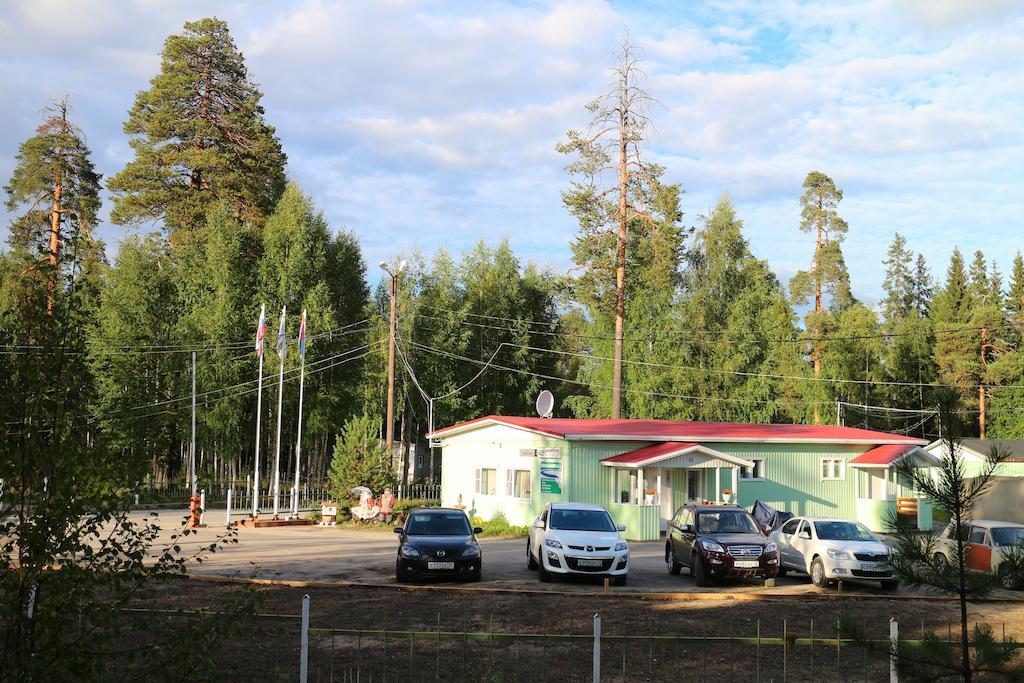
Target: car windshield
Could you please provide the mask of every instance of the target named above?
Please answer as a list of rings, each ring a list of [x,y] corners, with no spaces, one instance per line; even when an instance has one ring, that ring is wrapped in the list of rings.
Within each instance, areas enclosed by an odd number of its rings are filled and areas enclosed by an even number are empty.
[[[1024,543],[1024,527],[993,527],[991,530],[992,539],[995,546],[1010,546]]]
[[[863,525],[853,522],[835,521],[815,522],[814,524],[819,540],[842,541],[854,541],[879,542],[878,538]]]
[[[461,512],[425,512],[423,513],[413,513],[405,527],[406,534],[418,536],[467,536],[472,533],[466,515]]]
[[[703,512],[698,515],[698,531],[702,533],[761,533],[753,518],[746,512],[733,510],[729,511]]]
[[[617,530],[608,512],[602,510],[566,509],[556,508],[551,510],[549,528],[562,530],[612,532]]]

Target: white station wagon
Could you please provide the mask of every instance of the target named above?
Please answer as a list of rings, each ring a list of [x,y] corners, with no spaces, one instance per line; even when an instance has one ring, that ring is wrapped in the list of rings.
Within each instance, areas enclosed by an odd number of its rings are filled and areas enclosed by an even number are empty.
[[[796,517],[789,520],[770,535],[779,546],[780,558],[779,577],[787,571],[807,572],[816,586],[826,586],[836,580],[880,581],[883,589],[894,589],[898,584],[889,565],[890,552],[888,547],[863,524],[851,520],[816,517]]]

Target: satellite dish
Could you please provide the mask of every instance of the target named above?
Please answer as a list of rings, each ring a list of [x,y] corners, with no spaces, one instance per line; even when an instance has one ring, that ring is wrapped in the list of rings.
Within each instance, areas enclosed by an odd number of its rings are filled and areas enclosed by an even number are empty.
[[[543,418],[549,418],[552,414],[554,406],[554,396],[549,390],[543,390],[536,399],[536,409],[539,416]]]

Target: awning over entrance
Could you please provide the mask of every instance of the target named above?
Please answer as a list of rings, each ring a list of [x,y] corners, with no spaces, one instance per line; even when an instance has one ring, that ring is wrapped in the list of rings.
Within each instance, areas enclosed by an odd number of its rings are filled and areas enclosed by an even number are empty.
[[[713,468],[754,467],[753,462],[715,450],[701,444],[686,442],[661,442],[601,460],[601,465],[619,468],[642,468],[656,465],[661,468],[685,468],[689,469],[702,468],[715,469]]]
[[[922,466],[937,466],[940,462],[935,456],[915,445],[906,445],[888,444],[871,449],[861,454],[849,461],[849,465],[855,467],[876,467],[889,468],[908,456],[913,457],[916,463]]]

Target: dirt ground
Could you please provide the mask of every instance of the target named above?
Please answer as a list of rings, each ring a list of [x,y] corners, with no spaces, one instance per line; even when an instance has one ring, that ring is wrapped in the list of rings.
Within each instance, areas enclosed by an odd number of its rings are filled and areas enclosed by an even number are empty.
[[[874,652],[859,645],[796,641],[787,648],[771,642],[758,643],[758,638],[835,639],[841,614],[855,619],[871,638],[888,639],[890,618],[896,618],[905,637],[916,638],[923,628],[958,637],[956,602],[899,597],[727,595],[710,599],[649,599],[627,595],[519,593],[366,587],[305,587],[267,586],[258,588],[259,613],[291,616],[254,618],[242,635],[231,640],[208,662],[231,680],[289,680],[297,675],[302,595],[311,598],[310,680],[501,681],[591,680],[594,614],[600,613],[604,638],[601,649],[602,681],[686,680],[888,680],[888,663],[884,652]],[[225,609],[241,587],[185,579],[165,583],[139,607],[151,609]],[[996,635],[1024,639],[1024,601],[978,603],[970,608],[969,621],[991,624]],[[332,634],[329,629],[388,630],[387,639],[380,635]],[[742,643],[715,640],[734,637],[750,638]]]

